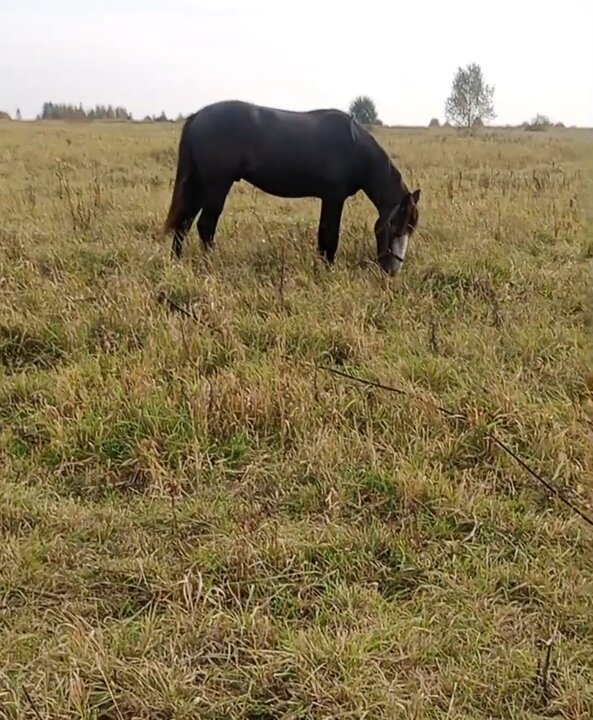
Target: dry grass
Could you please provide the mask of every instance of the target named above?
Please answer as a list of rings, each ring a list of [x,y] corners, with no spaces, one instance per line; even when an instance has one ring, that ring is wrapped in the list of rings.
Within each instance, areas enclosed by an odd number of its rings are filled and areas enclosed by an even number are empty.
[[[567,132],[536,137],[508,132],[468,139],[437,131],[381,132],[410,183],[423,189],[421,225],[402,276],[390,282],[377,271],[372,238],[373,210],[364,196],[349,201],[337,263],[329,272],[314,255],[318,203],[272,199],[245,186],[235,187],[221,222],[218,250],[207,268],[194,233],[184,262],[174,264],[159,237],[174,171],[179,126],[11,124],[0,124],[0,628],[0,717],[72,720],[339,718],[589,718],[593,717],[593,531],[483,438],[491,426],[584,508],[593,506],[592,387],[587,388],[587,269],[593,246],[586,229],[585,176],[592,151],[589,137]],[[408,388],[468,414],[466,424],[441,417],[426,405],[309,370],[285,358],[325,363]],[[541,642],[555,635],[546,687],[537,674],[545,654]],[[197,322],[156,301],[159,294],[194,312]]]

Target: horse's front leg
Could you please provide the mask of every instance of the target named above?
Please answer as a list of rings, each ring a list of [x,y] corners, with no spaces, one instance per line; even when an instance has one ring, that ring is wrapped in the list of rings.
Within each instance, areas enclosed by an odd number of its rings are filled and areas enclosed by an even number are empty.
[[[335,259],[339,241],[339,235],[341,219],[344,205],[344,199],[331,198],[322,200],[321,211],[318,232],[318,249],[320,254],[326,259],[329,264],[333,264]]]

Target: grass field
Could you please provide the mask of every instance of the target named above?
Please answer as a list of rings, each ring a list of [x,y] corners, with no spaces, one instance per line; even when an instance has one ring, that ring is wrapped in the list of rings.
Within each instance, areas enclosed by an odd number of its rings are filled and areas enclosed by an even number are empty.
[[[363,195],[347,203],[336,265],[329,271],[315,257],[318,202],[277,200],[243,185],[233,189],[219,227],[218,248],[207,266],[194,229],[184,260],[176,265],[159,233],[168,208],[180,127],[175,125],[2,123],[0,132],[0,718],[138,720],[325,718],[593,718],[593,530],[484,437],[492,430],[585,511],[593,514],[593,380],[588,388],[592,238],[587,233],[586,176],[593,157],[590,134],[569,131],[538,134],[499,132],[468,139],[441,131],[382,130],[379,140],[390,149],[409,184],[422,187],[420,226],[401,276],[389,281],[377,268],[373,235],[374,209]],[[304,363],[320,363],[409,390],[420,399],[383,392],[310,368]],[[443,403],[464,417],[446,418],[425,401]],[[549,669],[541,670],[552,637]]]

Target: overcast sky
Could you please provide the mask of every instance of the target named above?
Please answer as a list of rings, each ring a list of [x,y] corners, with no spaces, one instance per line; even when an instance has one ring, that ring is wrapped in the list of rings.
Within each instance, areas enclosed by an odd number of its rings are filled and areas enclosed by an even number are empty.
[[[168,115],[185,114],[217,99],[236,98],[292,109],[335,106],[345,109],[356,94],[368,94],[374,99],[381,119],[388,124],[426,124],[434,116],[443,119],[445,102],[457,67],[474,61],[480,63],[487,81],[495,86],[496,123],[521,123],[539,112],[563,123],[593,126],[593,0],[498,0],[489,3],[476,0],[298,0],[292,3],[280,0],[0,0],[0,109],[14,114],[18,106],[25,118],[38,114],[44,101],[124,105],[138,118],[164,110]]]

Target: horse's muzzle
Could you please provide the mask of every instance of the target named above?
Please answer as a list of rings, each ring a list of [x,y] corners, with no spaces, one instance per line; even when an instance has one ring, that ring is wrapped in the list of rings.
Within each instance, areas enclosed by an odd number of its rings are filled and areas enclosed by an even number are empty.
[[[381,267],[388,275],[393,276],[399,273],[402,270],[404,259],[398,255],[390,251],[388,251],[379,255],[378,260]]]

